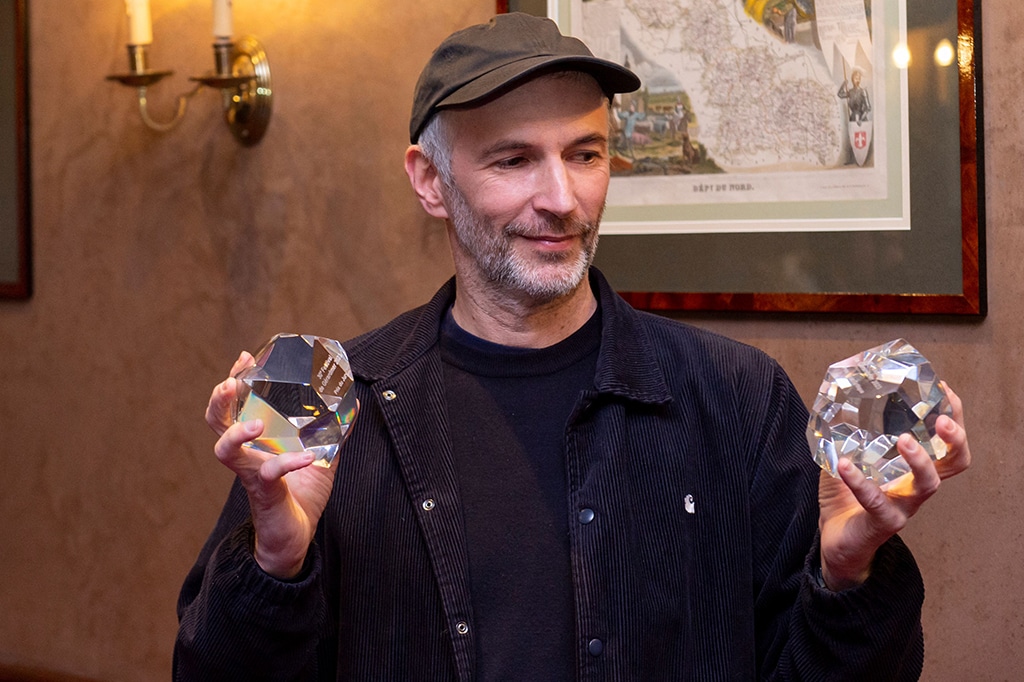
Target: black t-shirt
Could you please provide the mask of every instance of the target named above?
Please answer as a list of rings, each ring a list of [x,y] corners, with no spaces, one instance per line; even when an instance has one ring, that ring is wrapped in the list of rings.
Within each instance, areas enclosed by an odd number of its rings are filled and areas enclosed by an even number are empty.
[[[580,330],[556,345],[541,349],[512,348],[484,341],[459,328],[449,312],[442,329],[441,344],[447,405],[466,527],[477,656],[477,678],[489,682],[497,680],[573,680],[580,643],[575,625],[568,528],[570,514],[566,480],[565,435],[567,421],[583,390],[593,387],[600,337],[600,312],[595,313]]]

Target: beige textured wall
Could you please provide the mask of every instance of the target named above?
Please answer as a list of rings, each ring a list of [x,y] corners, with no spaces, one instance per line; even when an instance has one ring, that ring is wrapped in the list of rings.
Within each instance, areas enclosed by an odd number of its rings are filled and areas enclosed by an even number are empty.
[[[276,331],[295,330],[347,338],[426,298],[451,270],[440,227],[422,217],[400,170],[410,93],[421,62],[443,34],[489,15],[492,1],[244,0],[235,3],[237,30],[261,37],[270,52],[277,102],[267,138],[253,150],[239,147],[219,120],[216,94],[201,92],[179,130],[161,136],[145,129],[137,118],[131,90],[104,81],[105,74],[124,69],[125,25],[121,0],[33,0],[31,4],[35,297],[27,303],[0,302],[0,662],[35,663],[111,681],[166,680],[175,625],[174,607],[178,586],[218,512],[230,479],[215,461],[201,415],[211,386],[220,379],[241,347],[252,348]],[[925,350],[967,402],[976,466],[959,480],[949,482],[905,532],[922,565],[928,587],[926,680],[1011,680],[1024,664],[1024,551],[1020,519],[1024,500],[1024,464],[1017,450],[1024,433],[1021,416],[1024,271],[1024,191],[1019,184],[1023,121],[1017,71],[1024,58],[1024,5],[1014,0],[989,0],[983,7],[990,315],[983,321],[858,318],[690,316],[691,320],[761,346],[781,360],[809,400],[827,362],[902,334]],[[153,65],[178,72],[151,92],[155,115],[166,115],[189,76],[209,69],[209,3],[205,0],[155,0]]]

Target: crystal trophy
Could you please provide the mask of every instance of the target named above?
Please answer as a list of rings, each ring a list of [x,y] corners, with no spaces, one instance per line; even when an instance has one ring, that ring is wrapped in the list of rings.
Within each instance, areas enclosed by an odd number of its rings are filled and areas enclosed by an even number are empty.
[[[835,478],[839,458],[847,457],[868,477],[880,485],[890,482],[909,472],[910,468],[896,449],[897,438],[903,433],[910,433],[935,461],[944,457],[948,446],[935,434],[935,423],[940,414],[952,415],[952,408],[945,391],[930,363],[918,350],[901,338],[834,363],[828,369],[813,405],[807,429],[807,437],[815,462]]]
[[[264,430],[260,437],[247,444],[252,447],[273,454],[308,451],[315,455],[314,464],[324,467],[330,467],[356,415],[356,400],[350,390],[353,380],[347,355],[338,341],[316,336],[283,333],[275,335],[256,353],[254,365],[236,374],[237,394],[233,415],[236,421],[263,420]]]

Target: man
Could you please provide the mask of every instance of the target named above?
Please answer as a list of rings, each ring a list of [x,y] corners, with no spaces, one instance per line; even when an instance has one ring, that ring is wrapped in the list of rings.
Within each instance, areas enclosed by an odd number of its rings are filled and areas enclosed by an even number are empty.
[[[871,109],[870,99],[867,90],[861,86],[864,70],[860,67],[854,67],[851,77],[852,86],[845,78],[837,94],[839,98],[848,100],[849,122],[862,123],[868,120]]]
[[[229,425],[235,383],[226,380],[212,394],[206,419],[219,435],[215,455],[239,476],[220,518],[181,592],[174,673],[177,679],[520,680],[915,679],[922,663],[920,575],[896,533],[945,477],[965,469],[970,459],[958,398],[952,396],[956,419],[941,418],[936,427],[951,451],[937,466],[906,436],[899,445],[915,473],[884,493],[843,460],[839,479],[820,477],[804,442],[806,410],[781,368],[759,351],[707,332],[629,308],[590,265],[609,179],[608,99],[640,84],[628,70],[597,58],[547,20],[513,14],[455,33],[436,50],[417,84],[405,169],[425,211],[446,222],[457,275],[428,304],[346,344],[362,412],[331,471],[310,465],[310,454],[268,456],[242,446],[262,431],[260,422]],[[252,363],[243,352],[231,373]]]
[[[637,122],[646,119],[646,113],[638,110],[636,100],[632,99],[629,103],[627,112],[619,112],[618,117],[623,121],[622,132],[623,139],[625,143],[625,149],[628,156],[635,159],[636,127]]]

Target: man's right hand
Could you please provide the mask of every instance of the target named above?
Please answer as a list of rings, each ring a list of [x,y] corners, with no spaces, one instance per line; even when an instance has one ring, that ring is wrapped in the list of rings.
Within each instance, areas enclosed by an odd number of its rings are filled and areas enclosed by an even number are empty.
[[[309,465],[315,460],[311,453],[303,452],[274,455],[244,445],[260,435],[264,427],[260,420],[232,423],[231,407],[236,398],[236,379],[230,378],[214,388],[206,412],[206,421],[219,437],[214,449],[218,460],[236,474],[247,492],[255,531],[254,557],[261,568],[270,575],[282,579],[292,578],[301,571],[318,522],[328,501],[333,486],[335,469]],[[231,377],[254,364],[253,355],[243,351],[231,370]]]

